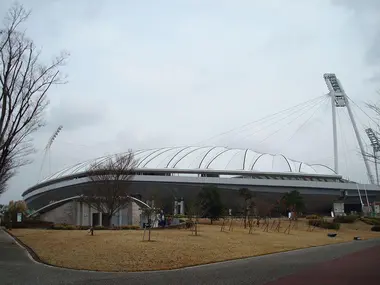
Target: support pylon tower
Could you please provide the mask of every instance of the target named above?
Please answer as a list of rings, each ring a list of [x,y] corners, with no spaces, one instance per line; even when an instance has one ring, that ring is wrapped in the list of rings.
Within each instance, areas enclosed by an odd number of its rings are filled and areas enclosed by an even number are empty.
[[[337,78],[335,74],[331,73],[324,74],[324,79],[326,83],[329,90],[329,94],[331,97],[333,128],[334,157],[334,169],[336,173],[339,173],[338,152],[337,130],[336,119],[336,108],[342,108],[346,107],[351,121],[360,150],[366,169],[367,175],[370,183],[375,184],[371,169],[369,163],[368,159],[365,152],[363,143],[359,133],[355,119],[347,96],[340,82]]]

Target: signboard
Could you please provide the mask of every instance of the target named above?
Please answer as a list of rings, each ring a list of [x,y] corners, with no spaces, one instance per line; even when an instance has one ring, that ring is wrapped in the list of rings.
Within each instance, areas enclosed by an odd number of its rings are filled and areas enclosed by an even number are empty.
[[[22,213],[17,213],[17,222],[21,222],[22,220]]]

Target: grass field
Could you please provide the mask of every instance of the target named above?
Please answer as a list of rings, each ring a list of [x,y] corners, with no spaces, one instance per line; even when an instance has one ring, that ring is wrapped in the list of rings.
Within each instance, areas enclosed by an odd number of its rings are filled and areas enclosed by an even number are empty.
[[[306,231],[307,227],[304,221],[299,221],[297,230],[293,229],[289,234],[282,233],[289,222],[283,222],[281,232],[264,232],[259,227],[251,234],[241,226],[240,222],[234,223],[233,230],[228,232],[228,225],[225,232],[221,232],[220,221],[215,225],[199,224],[199,236],[193,236],[189,230],[169,229],[152,231],[152,242],[142,242],[143,231],[110,231],[106,230],[96,231],[94,236],[90,236],[86,231],[69,230],[65,231],[51,230],[16,229],[11,232],[29,246],[38,254],[40,258],[49,264],[71,268],[107,271],[137,271],[171,269],[220,261],[260,255],[314,246],[350,241],[358,235],[364,239],[380,237],[380,233],[370,231],[370,226],[360,222],[348,225],[343,224],[336,238],[329,238],[326,234],[331,231],[316,229],[312,232]]]

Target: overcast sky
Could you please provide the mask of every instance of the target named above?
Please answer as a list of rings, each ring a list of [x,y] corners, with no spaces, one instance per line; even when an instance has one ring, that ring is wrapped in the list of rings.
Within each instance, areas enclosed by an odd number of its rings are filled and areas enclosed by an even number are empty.
[[[249,148],[262,152],[281,153],[291,158],[312,163],[322,163],[333,167],[332,149],[331,108],[327,101],[317,104],[289,122],[284,119],[277,124],[255,124],[214,139],[207,140],[215,135],[328,93],[322,75],[327,72],[336,73],[349,96],[361,107],[365,101],[378,101],[376,93],[380,86],[380,0],[307,0],[225,1],[219,0],[163,1],[26,0],[20,2],[33,11],[27,23],[27,33],[43,51],[43,60],[47,61],[62,50],[70,51],[71,56],[63,72],[68,75],[68,84],[51,88],[49,95],[51,103],[46,115],[48,125],[35,135],[36,153],[33,164],[22,168],[10,184],[10,189],[0,198],[0,202],[21,198],[20,194],[44,176],[86,159],[121,151],[179,145],[204,144]],[[366,182],[365,166],[360,159],[352,128],[344,109],[338,112],[339,123],[340,173],[346,177]],[[63,129],[52,146],[49,159],[43,163],[43,148],[58,125],[63,125]],[[359,127],[365,140],[364,126],[369,124],[368,119],[355,107]],[[13,1],[0,0],[0,12],[4,13]]]

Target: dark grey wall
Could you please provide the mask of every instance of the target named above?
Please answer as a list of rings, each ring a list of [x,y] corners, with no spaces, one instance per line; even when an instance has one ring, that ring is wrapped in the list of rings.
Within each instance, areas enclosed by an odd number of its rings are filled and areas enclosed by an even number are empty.
[[[143,200],[155,199],[157,205],[165,208],[171,211],[171,207],[175,197],[180,198],[184,198],[185,203],[194,200],[201,189],[202,185],[192,185],[168,183],[133,182],[125,191],[129,194],[140,194]],[[36,210],[46,205],[51,201],[56,201],[78,195],[91,193],[96,185],[89,183],[78,185],[58,189],[34,196],[26,200],[29,208]],[[255,192],[256,196],[255,200],[259,211],[264,212],[268,210],[275,202],[281,198],[284,193],[294,190],[294,188],[280,187],[276,187],[275,193],[273,187],[264,186],[252,186],[248,188]],[[307,212],[313,213],[318,212],[329,213],[332,207],[332,203],[339,199],[340,195],[332,195],[320,194],[322,195],[308,194],[308,188],[296,188],[303,196],[305,201]],[[229,208],[236,210],[239,209],[243,202],[241,197],[238,194],[238,188],[220,188],[222,201]],[[351,198],[360,202],[358,197]],[[376,199],[372,196],[371,200]]]

